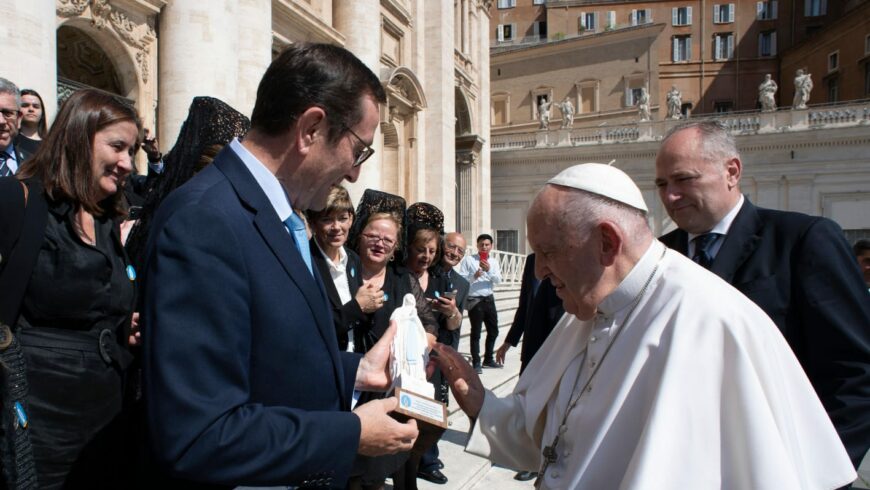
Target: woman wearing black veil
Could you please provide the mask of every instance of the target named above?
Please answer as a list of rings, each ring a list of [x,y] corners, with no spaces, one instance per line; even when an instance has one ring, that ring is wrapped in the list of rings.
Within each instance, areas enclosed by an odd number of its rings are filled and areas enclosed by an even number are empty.
[[[154,187],[147,195],[138,221],[134,226],[126,243],[126,248],[131,261],[138,270],[143,266],[145,249],[151,222],[161,202],[175,189],[183,184],[209,164],[225,145],[229,144],[234,138],[243,136],[250,127],[249,119],[219,99],[204,96],[194,98],[189,109],[188,117],[183,124],[176,142],[171,150],[164,158],[165,169]]]

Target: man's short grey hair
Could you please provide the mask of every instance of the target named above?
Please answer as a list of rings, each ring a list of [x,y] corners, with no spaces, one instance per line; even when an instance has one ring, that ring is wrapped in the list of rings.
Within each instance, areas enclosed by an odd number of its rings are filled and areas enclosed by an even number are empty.
[[[593,227],[605,220],[613,222],[632,240],[640,241],[651,233],[646,213],[638,209],[608,198],[579,189],[557,186],[570,191],[570,196],[564,204],[563,211],[560,221],[572,229],[580,236],[588,234]]]
[[[719,121],[703,121],[701,122],[692,122],[679,125],[673,128],[667,133],[662,142],[662,146],[675,134],[684,130],[691,129],[697,129],[701,138],[701,155],[704,160],[708,162],[723,165],[725,161],[734,157],[739,157],[739,153],[734,139],[727,127]]]
[[[21,106],[21,97],[19,88],[12,82],[7,79],[0,77],[0,94],[10,94],[15,96],[16,104],[19,110]]]

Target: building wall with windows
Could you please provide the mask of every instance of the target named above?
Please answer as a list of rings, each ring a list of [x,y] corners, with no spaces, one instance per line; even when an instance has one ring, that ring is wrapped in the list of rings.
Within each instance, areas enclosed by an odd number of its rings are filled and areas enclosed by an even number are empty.
[[[536,130],[540,124],[538,109],[541,96],[556,104],[569,99],[575,109],[574,124],[592,124],[598,121],[620,118],[627,119],[634,118],[637,111],[634,107],[637,93],[642,86],[658,90],[658,60],[654,57],[659,50],[652,48],[662,28],[661,24],[649,24],[630,29],[623,29],[535,46],[518,46],[491,55],[492,133]],[[558,128],[562,122],[562,114],[555,104],[550,109],[550,128]]]
[[[546,11],[543,0],[494,0],[490,8],[490,14],[491,18],[489,39],[495,41],[491,44],[522,44],[538,42],[543,39],[547,39],[550,32],[546,22]]]
[[[430,1],[426,0],[237,0],[217,3],[198,0],[34,0],[0,2],[0,15],[9,28],[0,32],[0,57],[7,61],[0,75],[43,94],[50,118],[56,113],[57,100],[82,87],[95,87],[126,98],[137,108],[146,127],[156,129],[164,153],[172,147],[193,96],[206,95],[220,98],[247,115],[252,111],[260,78],[271,60],[287,45],[302,41],[334,43],[350,50],[379,76],[388,95],[388,103],[381,108],[380,126],[373,142],[376,153],[366,164],[359,181],[349,186],[355,200],[369,187],[402,195],[410,202],[427,201],[443,209],[447,228],[474,234],[489,230],[489,49],[491,0]]]
[[[812,75],[814,85],[809,104],[838,102],[870,98],[870,1],[862,4],[853,5],[838,22],[816,32],[813,38],[800,43],[782,54],[782,71],[784,79],[780,86],[782,100],[788,103],[794,96],[794,86],[791,79],[798,69],[803,69]]]
[[[870,235],[870,151],[870,103],[854,103],[844,106],[821,106],[803,110],[784,110],[773,113],[751,113],[738,116],[711,116],[731,126],[743,163],[741,190],[756,205],[769,208],[794,211],[831,218],[843,228],[850,241]],[[522,140],[509,135],[494,135],[492,143],[492,225],[497,235],[517,235],[517,253],[530,253],[526,231],[526,214],[535,196],[548,179],[570,166],[588,162],[612,163],[628,174],[638,185],[650,211],[649,221],[654,234],[658,236],[676,228],[660,201],[655,185],[655,160],[662,136],[679,121],[664,120],[640,125],[641,133],[622,132],[623,137],[611,137],[612,127],[576,128],[570,131],[570,137],[551,143],[533,138]]]
[[[602,33],[649,23],[664,25],[657,44],[660,78],[657,91],[649,90],[652,105],[664,105],[666,93],[675,85],[681,92],[686,112],[705,113],[751,110],[757,108],[757,87],[768,73],[781,85],[791,80],[792,74],[781,74],[779,70],[779,54],[840,17],[851,4],[867,3],[859,0],[844,1],[810,0],[723,1],[719,0],[649,1],[549,0],[545,3],[548,38],[550,42]],[[493,53],[503,49],[505,43],[491,37]],[[518,4],[511,21],[520,24],[522,12]],[[598,70],[587,64],[587,69]]]

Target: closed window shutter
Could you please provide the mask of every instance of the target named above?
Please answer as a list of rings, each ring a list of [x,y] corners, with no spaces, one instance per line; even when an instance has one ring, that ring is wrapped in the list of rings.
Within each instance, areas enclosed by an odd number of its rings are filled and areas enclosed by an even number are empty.
[[[687,21],[687,25],[691,25],[693,21],[692,20],[692,7],[690,6],[688,7],[686,7],[686,11],[687,15],[686,14]]]
[[[722,42],[722,37],[718,35],[714,37],[714,55],[716,59],[720,59],[722,56],[721,48]]]
[[[583,29],[587,28],[586,17],[586,13],[582,11],[580,13],[580,24]]]
[[[516,7],[516,0],[510,0],[510,7]]]
[[[689,36],[686,40],[686,56],[685,58],[687,61],[692,59],[692,40]]]
[[[630,107],[633,105],[631,99],[631,90],[629,86],[629,81],[625,79],[625,97],[624,104],[625,102],[625,107]]]
[[[652,16],[652,10],[650,9],[645,9],[645,16],[644,23],[650,23],[653,21]]]
[[[720,20],[720,5],[716,4],[715,3],[713,10],[714,23],[718,23]]]
[[[678,37],[674,37],[672,43],[672,61],[679,61],[679,41],[680,41]]]
[[[805,10],[804,15],[807,16],[811,16],[811,11],[813,0],[805,0],[804,2]]]
[[[673,8],[672,9],[672,25],[679,25],[678,11],[679,9],[675,7]]]
[[[612,27],[611,28],[615,27],[615,11],[608,11],[608,27]]]
[[[735,8],[735,4],[731,3],[733,4],[729,4],[728,9],[729,9],[728,14],[729,14],[728,18],[728,22],[734,22]]]
[[[630,25],[633,26],[637,25],[637,11],[638,10],[634,9],[631,11],[630,18]]]
[[[764,17],[764,2],[759,1],[758,3],[757,1],[757,13],[756,18],[760,20],[765,18]]]
[[[734,36],[732,35],[728,35],[727,38],[727,50],[726,57],[730,60],[733,56],[733,42]]]
[[[504,41],[504,34],[503,25],[499,24],[497,27],[497,40],[500,42]]]
[[[593,28],[596,30],[598,30],[599,26],[599,14],[600,13],[596,12],[593,14],[594,24]]]
[[[777,35],[776,31],[774,31],[770,33],[770,47],[771,55],[776,55],[777,53]]]
[[[770,7],[771,11],[770,18],[772,19],[776,19],[778,18],[777,5],[778,4],[777,0],[772,0],[770,3]]]

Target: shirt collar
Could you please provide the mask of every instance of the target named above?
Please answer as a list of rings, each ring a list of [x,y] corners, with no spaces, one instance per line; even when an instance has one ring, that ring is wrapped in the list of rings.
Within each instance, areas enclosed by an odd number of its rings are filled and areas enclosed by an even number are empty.
[[[598,306],[598,311],[605,315],[612,315],[627,307],[637,298],[662,255],[665,246],[656,240],[653,240],[646,252],[614,291],[603,300]]]
[[[289,197],[283,187],[275,176],[252,154],[240,143],[238,138],[234,138],[230,145],[230,147],[242,161],[264,192],[282,222],[286,221],[293,213],[293,209]]]
[[[314,243],[321,254],[325,259],[330,268],[337,270],[345,270],[347,265],[348,260],[348,256],[343,246],[339,248],[339,255],[340,257],[339,264],[335,264],[333,261],[320,246],[316,239],[313,239]]]
[[[743,194],[740,194],[739,200],[731,210],[726,214],[724,218],[709,231],[702,234],[711,233],[722,235],[727,235],[734,220],[742,207],[745,200]],[[701,234],[696,234],[688,233],[688,241],[692,242],[693,239]]]

